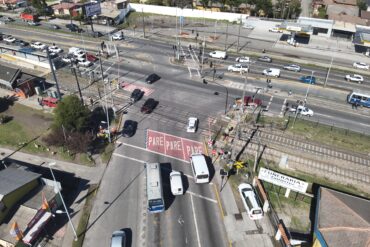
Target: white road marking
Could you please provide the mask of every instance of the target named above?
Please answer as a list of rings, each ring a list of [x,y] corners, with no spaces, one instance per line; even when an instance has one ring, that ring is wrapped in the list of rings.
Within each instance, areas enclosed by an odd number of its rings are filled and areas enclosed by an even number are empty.
[[[281,108],[281,111],[279,115],[281,116],[285,115],[283,113],[285,110],[286,106],[287,98],[285,98]]]
[[[113,153],[113,155],[121,157],[127,159],[131,159],[129,160],[135,161],[139,163],[146,163],[147,161],[137,159],[123,155],[117,153]]]
[[[201,247],[200,240],[200,238],[198,228],[196,216],[195,210],[194,208],[193,197],[194,196],[190,195],[192,208],[193,212],[193,215],[195,224],[195,228],[197,237],[198,247]]]
[[[214,203],[217,203],[217,201],[211,198],[206,197],[195,193],[190,191],[186,191],[186,193],[189,193],[191,195],[204,199]]]
[[[272,95],[266,108],[267,112],[268,111],[274,97],[273,95]]]

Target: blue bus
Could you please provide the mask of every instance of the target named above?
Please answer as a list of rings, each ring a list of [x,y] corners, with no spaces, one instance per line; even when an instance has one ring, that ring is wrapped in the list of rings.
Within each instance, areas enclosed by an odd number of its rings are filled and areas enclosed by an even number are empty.
[[[351,104],[357,104],[361,106],[370,107],[370,93],[356,91],[352,91],[347,97],[347,102]]]
[[[149,212],[152,213],[159,213],[164,211],[165,207],[163,195],[162,183],[161,176],[161,171],[160,164],[158,163],[147,163],[146,166],[146,173],[147,201],[147,207]]]

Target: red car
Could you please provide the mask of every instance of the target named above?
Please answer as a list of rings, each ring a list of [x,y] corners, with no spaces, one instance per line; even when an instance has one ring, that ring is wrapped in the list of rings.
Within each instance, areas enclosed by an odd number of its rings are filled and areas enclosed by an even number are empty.
[[[94,62],[98,60],[98,58],[92,54],[90,53],[86,53],[86,57],[87,61]]]
[[[254,99],[250,96],[244,96],[244,105],[249,106],[254,106],[256,107],[262,105],[262,100],[258,98],[254,98]]]
[[[42,98],[40,102],[40,105],[45,106],[51,107],[53,108],[57,107],[58,101],[58,99],[50,97],[45,97],[47,98]]]

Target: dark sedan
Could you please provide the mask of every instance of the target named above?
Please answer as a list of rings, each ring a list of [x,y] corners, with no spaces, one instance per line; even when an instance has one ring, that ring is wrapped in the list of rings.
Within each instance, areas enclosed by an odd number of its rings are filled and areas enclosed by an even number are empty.
[[[161,77],[158,75],[154,73],[152,74],[151,74],[147,77],[145,81],[146,81],[147,84],[151,84],[155,82],[156,81],[158,81]]]
[[[14,43],[14,45],[21,46],[22,47],[29,46],[29,43],[25,41],[21,40],[16,40]]]
[[[131,94],[130,98],[132,102],[136,102],[141,99],[144,94],[144,91],[139,90],[141,89],[136,88],[136,90],[135,88]]]
[[[122,131],[122,135],[125,137],[131,137],[135,134],[137,127],[137,122],[135,121],[130,120],[126,120],[123,127]]]
[[[146,100],[144,104],[141,108],[141,112],[144,113],[148,114],[152,112],[158,104],[159,102],[153,99],[154,98],[150,98]]]

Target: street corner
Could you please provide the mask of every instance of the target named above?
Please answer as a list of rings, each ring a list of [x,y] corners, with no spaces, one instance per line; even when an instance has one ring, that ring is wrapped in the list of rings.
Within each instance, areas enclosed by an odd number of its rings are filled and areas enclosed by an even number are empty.
[[[204,151],[203,143],[196,141],[176,136],[148,129],[146,139],[146,149],[150,150],[150,151],[158,153],[181,160],[188,161],[190,156],[195,153],[203,153]]]

